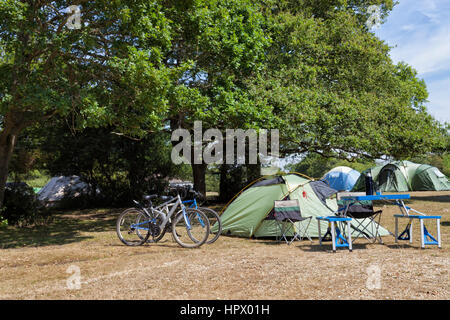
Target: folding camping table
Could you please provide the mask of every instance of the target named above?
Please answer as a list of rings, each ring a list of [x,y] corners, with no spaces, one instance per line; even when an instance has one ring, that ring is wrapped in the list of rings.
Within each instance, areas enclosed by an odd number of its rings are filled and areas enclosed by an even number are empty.
[[[355,195],[357,196],[345,195],[340,199],[344,201],[345,209],[342,216],[347,216],[348,208],[354,203],[360,201],[388,201],[398,206],[400,210],[401,214],[394,215],[395,219],[395,240],[396,244],[400,240],[409,240],[412,244],[412,223],[413,219],[417,219],[420,221],[422,249],[426,245],[437,245],[441,249],[441,241],[440,224],[441,216],[428,216],[404,204],[404,199],[410,199],[410,194],[377,194],[375,195]],[[430,234],[424,225],[423,219],[436,219],[437,225],[437,240]],[[404,232],[399,237],[398,232],[398,218],[406,218],[410,220]],[[416,215],[410,213],[412,212],[417,213]]]
[[[322,239],[326,237],[326,233],[323,238],[321,235],[321,230],[320,221],[324,221],[328,222],[331,226],[329,231],[326,232],[331,234],[332,240],[332,248],[335,253],[337,247],[348,247],[349,251],[352,252],[352,243],[350,226],[351,222],[351,218],[339,216],[320,216],[316,218],[318,222],[319,244],[322,245]],[[346,222],[348,231],[347,234],[347,238],[343,236],[337,224],[339,223],[343,223]]]

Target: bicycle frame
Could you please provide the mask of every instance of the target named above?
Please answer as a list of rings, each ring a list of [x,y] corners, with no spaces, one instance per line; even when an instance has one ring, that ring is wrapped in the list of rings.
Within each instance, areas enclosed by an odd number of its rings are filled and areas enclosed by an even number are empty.
[[[191,226],[185,210],[185,206],[183,204],[179,195],[178,196],[156,207],[150,207],[150,210],[158,215],[163,217],[163,222],[158,226],[162,229],[164,229],[172,216],[176,209],[180,206],[185,220],[187,225],[190,230]],[[150,230],[147,228],[141,227],[141,225],[146,224],[150,221],[151,222],[156,222],[156,218],[151,219],[151,215],[144,206],[141,205],[141,208],[150,220],[148,220],[134,224],[131,227],[135,229],[146,230]],[[172,206],[168,213],[161,211],[164,207],[167,210],[168,206]]]
[[[187,204],[192,203],[189,207],[189,208],[198,209],[198,205],[195,197],[193,200],[186,200],[182,201],[183,204]],[[203,227],[204,225],[204,224],[202,220],[201,219],[200,217],[200,222]],[[187,219],[186,222],[188,225],[190,229],[190,223]],[[185,218],[186,220],[186,216],[185,214]]]
[[[187,204],[192,203],[189,207],[190,208],[198,209],[198,205],[195,197],[193,200],[188,200],[182,201],[183,204]]]
[[[187,204],[192,203],[189,207],[190,208],[197,209],[198,211],[198,204],[195,197],[194,198],[193,200],[186,200],[182,201],[183,204]],[[203,220],[202,222],[200,218],[200,223],[201,223],[203,227],[204,225]]]

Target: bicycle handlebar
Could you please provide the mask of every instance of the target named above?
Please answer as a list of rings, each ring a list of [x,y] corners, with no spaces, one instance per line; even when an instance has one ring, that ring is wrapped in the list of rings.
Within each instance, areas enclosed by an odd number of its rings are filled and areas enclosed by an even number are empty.
[[[190,189],[189,192],[194,194],[195,197],[204,198],[203,194],[192,189]]]

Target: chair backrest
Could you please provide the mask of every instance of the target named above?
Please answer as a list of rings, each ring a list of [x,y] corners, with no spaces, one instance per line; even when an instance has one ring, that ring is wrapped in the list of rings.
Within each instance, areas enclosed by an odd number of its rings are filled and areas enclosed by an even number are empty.
[[[293,221],[297,221],[302,219],[299,201],[296,199],[293,200],[275,200],[274,203],[274,218],[279,221],[281,221],[289,219]]]
[[[376,213],[374,210],[372,201],[361,201],[353,203],[350,207],[349,207],[347,212],[347,216],[357,219],[363,219],[371,216],[378,213],[378,210]],[[344,210],[344,206],[342,202],[338,201],[339,212]]]

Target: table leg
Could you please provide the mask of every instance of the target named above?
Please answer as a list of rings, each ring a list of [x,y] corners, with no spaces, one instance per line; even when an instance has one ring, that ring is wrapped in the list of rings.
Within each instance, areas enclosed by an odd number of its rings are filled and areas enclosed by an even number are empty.
[[[440,224],[440,219],[436,219],[437,223],[437,234],[438,240],[437,238],[438,242],[438,248],[441,248],[441,239]]]
[[[349,250],[351,253],[352,251],[352,243],[351,232],[350,221],[347,221],[348,238]]]
[[[335,230],[335,222],[333,221],[331,221],[331,228],[332,240],[332,244],[333,252],[336,252],[336,248],[335,237],[336,239]]]
[[[421,235],[421,247],[422,249],[425,248],[424,237],[424,224],[423,219],[420,219],[420,223]]]

